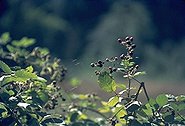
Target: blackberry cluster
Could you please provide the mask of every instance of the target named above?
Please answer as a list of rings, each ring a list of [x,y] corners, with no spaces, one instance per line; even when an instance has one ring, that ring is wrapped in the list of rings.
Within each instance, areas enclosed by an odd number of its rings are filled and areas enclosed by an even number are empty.
[[[117,63],[115,62],[120,61],[129,61],[133,59],[133,56],[134,50],[136,47],[136,46],[133,42],[133,38],[132,36],[128,36],[123,39],[120,38],[116,41],[118,41],[120,45],[124,46],[126,49],[126,54],[122,53],[121,55],[112,57],[110,58],[106,58],[103,60],[98,60],[97,62],[91,63],[91,67],[95,67],[102,68],[101,70],[95,70],[95,74],[98,75],[100,74],[103,69],[104,69],[108,70],[110,74],[111,74],[118,71],[119,70],[116,66]],[[137,63],[136,65],[135,63],[134,65],[128,68],[128,70],[124,71],[124,72],[128,74],[128,73],[132,75],[133,74],[137,71],[138,67]]]

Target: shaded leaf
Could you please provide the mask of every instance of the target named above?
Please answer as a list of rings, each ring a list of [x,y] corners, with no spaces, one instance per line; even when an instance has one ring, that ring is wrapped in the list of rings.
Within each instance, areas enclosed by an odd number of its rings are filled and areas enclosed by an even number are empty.
[[[0,68],[6,73],[11,74],[12,71],[11,70],[9,66],[2,61],[0,61]]]
[[[139,109],[141,105],[140,105],[139,101],[135,101],[133,102],[129,105],[127,106],[126,110],[129,112],[133,112]]]
[[[98,77],[98,81],[99,85],[102,89],[103,90],[107,92],[112,92],[113,90],[113,86],[114,88],[115,83],[112,77],[113,76],[109,76],[111,75],[107,72],[102,72]]]

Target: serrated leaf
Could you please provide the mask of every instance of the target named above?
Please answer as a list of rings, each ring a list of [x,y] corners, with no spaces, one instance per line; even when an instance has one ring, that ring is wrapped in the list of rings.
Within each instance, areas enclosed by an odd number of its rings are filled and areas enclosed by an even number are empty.
[[[113,87],[116,85],[112,77],[112,75],[111,77],[109,73],[105,71],[106,72],[102,72],[98,77],[98,82],[101,89],[107,92],[111,92],[115,89]]]
[[[119,101],[119,97],[117,96],[113,96],[115,97],[111,97],[108,102],[107,105],[110,107],[114,107]]]
[[[15,72],[15,76],[21,78],[23,82],[24,81],[25,81],[29,79],[37,79],[37,75],[33,73],[27,71],[23,69],[21,70],[19,70]]]
[[[157,104],[161,107],[167,104],[168,103],[168,99],[165,94],[160,94],[162,95],[157,96],[156,100]]]
[[[9,66],[2,61],[0,61],[0,67],[5,73],[10,74],[11,74],[12,71],[11,70]]]
[[[33,71],[33,67],[31,66],[29,66],[25,69],[29,72],[32,73]]]

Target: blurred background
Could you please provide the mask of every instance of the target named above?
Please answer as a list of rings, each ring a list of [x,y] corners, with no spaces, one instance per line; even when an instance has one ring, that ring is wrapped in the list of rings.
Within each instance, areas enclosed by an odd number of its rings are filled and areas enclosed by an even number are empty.
[[[67,78],[76,77],[86,84],[86,88],[90,85],[96,89],[93,90],[99,90],[98,87],[94,87],[96,80],[93,70],[89,64],[97,60],[117,55],[120,55],[123,49],[117,43],[117,38],[129,35],[133,36],[137,47],[134,55],[138,57],[138,62],[141,66],[140,70],[145,70],[147,74],[141,79],[145,80],[151,93],[164,92],[165,89],[168,92],[177,94],[185,91],[185,42],[185,0],[139,0],[141,1],[133,0],[56,0],[0,0],[0,34],[8,31],[13,39],[20,39],[25,36],[37,39],[37,46],[48,47],[52,53],[52,54],[62,59],[63,64],[67,67],[68,71]]]

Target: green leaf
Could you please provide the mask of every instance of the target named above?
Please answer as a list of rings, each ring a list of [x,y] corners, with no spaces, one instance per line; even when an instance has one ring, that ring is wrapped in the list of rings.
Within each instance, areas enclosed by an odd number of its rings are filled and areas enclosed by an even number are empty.
[[[6,47],[9,52],[11,53],[15,53],[19,50],[14,47],[10,45],[7,45]]]
[[[122,106],[116,107],[115,106],[113,113],[117,115],[116,116],[120,123],[124,125],[126,124],[126,120],[123,118],[126,114],[127,116],[127,111],[126,111],[124,106],[120,105]]]
[[[157,104],[161,107],[167,104],[168,103],[168,99],[165,94],[160,94],[162,95],[157,96],[156,100]]]
[[[149,103],[148,103],[143,107],[143,111],[144,111],[146,115],[151,116],[153,115],[152,109]]]
[[[116,86],[114,79],[113,81],[112,75],[111,77],[109,73],[105,71],[106,72],[102,72],[98,77],[98,81],[100,88],[103,88],[101,89],[107,92],[112,92],[114,89],[115,84]]]
[[[185,110],[185,104],[183,103],[178,105],[178,110],[180,111]]]
[[[9,66],[2,61],[0,61],[0,68],[6,73],[11,74],[12,71],[11,70]]]
[[[33,72],[33,68],[34,67],[30,66],[26,68],[27,71],[31,73]]]
[[[114,107],[119,101],[119,97],[117,96],[113,96],[115,97],[111,97],[108,102],[107,105],[110,107]]]
[[[24,81],[25,81],[29,79],[37,79],[37,75],[33,73],[27,71],[23,69],[21,70],[19,70],[15,72],[15,76],[21,78],[23,82]]]
[[[35,43],[35,39],[27,38],[28,37],[24,37],[19,41],[16,40],[12,41],[12,45],[16,46],[17,47],[28,47],[34,44]]]
[[[39,91],[38,94],[39,98],[45,103],[49,100],[49,98],[48,94],[42,91]]]
[[[0,44],[6,45],[11,39],[10,36],[11,35],[7,32],[6,32],[2,34],[0,38]]]

